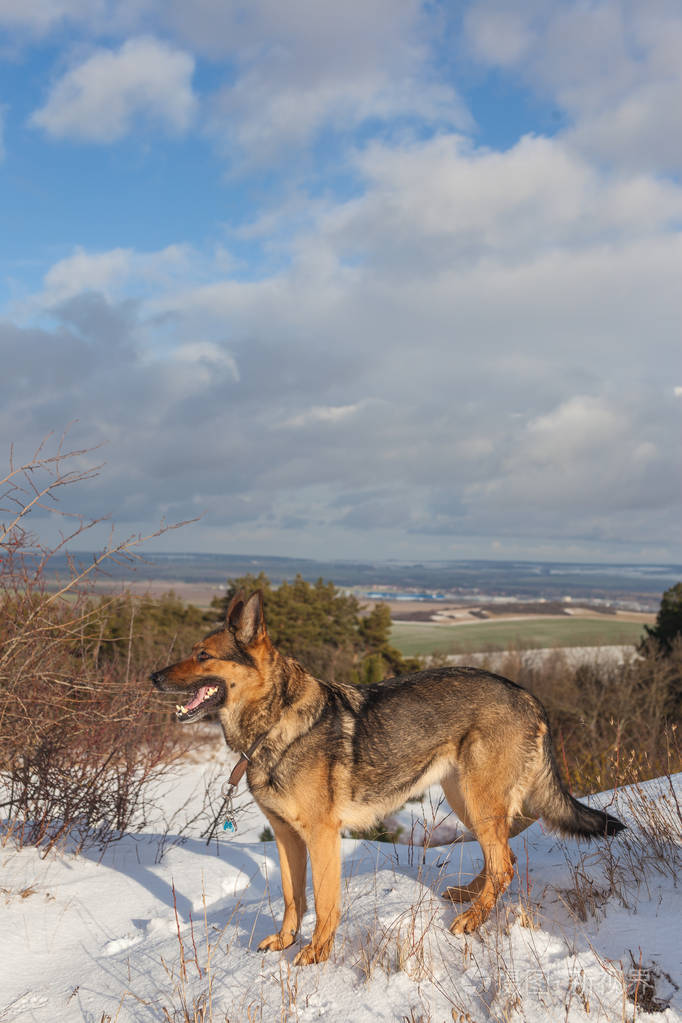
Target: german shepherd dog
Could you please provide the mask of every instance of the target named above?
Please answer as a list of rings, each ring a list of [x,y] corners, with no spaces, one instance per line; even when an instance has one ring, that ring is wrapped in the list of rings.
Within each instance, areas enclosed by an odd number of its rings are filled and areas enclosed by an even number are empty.
[[[428,669],[372,685],[323,682],[312,677],[298,662],[279,653],[268,639],[260,592],[247,599],[239,592],[230,603],[224,625],[195,645],[189,657],[152,674],[152,683],[162,691],[183,693],[184,703],[175,708],[179,722],[195,721],[209,712],[217,712],[227,744],[234,751],[248,751],[247,781],[252,794],[271,825],[279,852],[285,910],[281,929],[260,942],[259,950],[282,950],[295,942],[306,907],[306,859],[310,852],[316,915],[313,939],[297,953],[295,965],[322,962],[329,957],[340,915],[340,832],[342,827],[367,828],[436,781],[440,782],[448,803],[480,843],[484,857],[483,871],[467,886],[446,889],[443,895],[455,902],[471,902],[471,906],[457,916],[449,929],[454,933],[471,932],[483,922],[512,878],[515,859],[507,840],[539,817],[562,834],[587,837],[617,834],[625,825],[608,813],[588,807],[571,796],[559,776],[544,708],[527,690],[504,678],[470,666]]]

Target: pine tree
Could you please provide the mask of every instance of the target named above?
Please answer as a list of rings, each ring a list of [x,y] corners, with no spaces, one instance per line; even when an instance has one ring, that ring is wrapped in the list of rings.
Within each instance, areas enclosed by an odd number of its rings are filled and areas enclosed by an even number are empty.
[[[671,653],[676,639],[682,635],[682,581],[664,592],[654,627],[645,626],[647,637],[643,642],[642,646],[654,644],[658,646],[660,653],[667,657]]]

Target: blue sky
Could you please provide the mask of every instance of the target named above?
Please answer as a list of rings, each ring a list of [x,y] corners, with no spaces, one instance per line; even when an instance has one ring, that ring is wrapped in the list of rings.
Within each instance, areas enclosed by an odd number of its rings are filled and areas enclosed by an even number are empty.
[[[175,549],[351,557],[515,557],[659,561],[680,560],[679,416],[682,400],[680,268],[682,264],[682,13],[677,2],[485,0],[449,4],[414,0],[290,0],[167,0],[0,0],[0,350],[3,360],[0,437],[26,456],[46,433],[69,427],[74,446],[104,444],[106,464],[97,480],[63,497],[66,504],[94,517],[110,514],[124,533],[198,515],[201,521],[163,538]]]

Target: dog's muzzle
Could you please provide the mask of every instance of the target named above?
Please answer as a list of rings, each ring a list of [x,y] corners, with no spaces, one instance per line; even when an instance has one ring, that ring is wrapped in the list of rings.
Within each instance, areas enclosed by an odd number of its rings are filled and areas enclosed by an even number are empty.
[[[154,686],[156,688],[162,691],[165,689],[165,675],[163,671],[156,671],[150,675],[150,680]]]

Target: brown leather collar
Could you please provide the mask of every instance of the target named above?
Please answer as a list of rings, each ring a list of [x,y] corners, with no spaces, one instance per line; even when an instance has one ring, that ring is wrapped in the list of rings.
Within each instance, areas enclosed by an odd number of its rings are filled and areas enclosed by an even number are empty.
[[[265,732],[256,739],[246,752],[242,752],[229,777],[229,785],[235,787],[239,784],[255,752],[262,742],[269,733]]]

